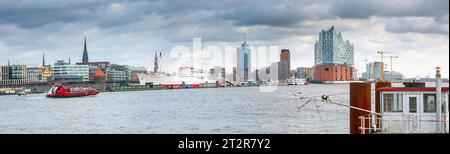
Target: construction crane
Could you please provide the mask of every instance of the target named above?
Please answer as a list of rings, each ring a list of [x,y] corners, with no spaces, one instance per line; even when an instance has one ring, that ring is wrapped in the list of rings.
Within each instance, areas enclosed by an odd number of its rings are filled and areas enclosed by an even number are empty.
[[[400,58],[397,56],[391,56],[393,55],[389,56],[390,60],[391,65],[390,63],[390,69],[391,81],[393,81],[393,68],[392,70],[393,66],[393,58]]]
[[[392,53],[393,52],[389,52],[379,51],[378,49],[377,53],[380,54],[381,58],[382,67],[381,70],[382,68],[381,73],[381,80],[384,81],[384,66],[385,68],[384,63],[384,54],[388,53]]]

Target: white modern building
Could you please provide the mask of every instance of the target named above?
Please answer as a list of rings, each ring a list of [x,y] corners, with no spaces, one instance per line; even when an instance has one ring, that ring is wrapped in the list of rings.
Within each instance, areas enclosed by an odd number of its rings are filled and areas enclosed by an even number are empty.
[[[67,62],[65,62],[62,60],[58,60],[54,65],[52,68],[52,75],[55,77],[68,77],[72,78],[74,77],[78,78],[82,81],[85,82],[89,81],[89,66],[87,65],[73,65]]]

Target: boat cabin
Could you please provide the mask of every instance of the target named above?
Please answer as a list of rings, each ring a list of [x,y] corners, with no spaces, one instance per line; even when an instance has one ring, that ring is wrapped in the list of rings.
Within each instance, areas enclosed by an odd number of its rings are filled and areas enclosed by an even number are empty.
[[[428,87],[424,88],[396,87],[388,87],[384,88],[377,88],[376,91],[380,92],[380,115],[377,119],[377,125],[381,132],[388,133],[449,133],[449,122],[448,99],[449,89],[443,87],[441,95],[442,97],[441,101],[442,105],[440,117],[438,119],[436,100],[436,88]]]

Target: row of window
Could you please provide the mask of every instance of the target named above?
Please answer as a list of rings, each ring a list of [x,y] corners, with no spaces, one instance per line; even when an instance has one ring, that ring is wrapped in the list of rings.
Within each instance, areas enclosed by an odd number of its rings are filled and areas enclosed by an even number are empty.
[[[383,94],[384,110],[384,112],[403,112],[403,102],[404,104],[403,98],[403,94],[401,93],[385,93],[387,94]],[[424,113],[436,113],[436,94],[423,94],[423,109]],[[409,105],[409,113],[417,113],[417,109],[418,101],[419,103],[418,97],[407,97]],[[444,112],[444,109],[440,110]],[[443,104],[442,109],[444,106]]]

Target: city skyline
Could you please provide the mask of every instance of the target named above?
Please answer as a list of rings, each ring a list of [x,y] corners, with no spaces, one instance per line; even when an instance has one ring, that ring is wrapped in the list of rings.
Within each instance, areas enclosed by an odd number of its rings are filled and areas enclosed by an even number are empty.
[[[361,74],[365,71],[365,58],[372,62],[381,60],[376,50],[394,52],[399,58],[394,61],[394,71],[402,72],[406,77],[427,76],[434,77],[434,67],[438,66],[442,68],[443,77],[448,78],[449,53],[448,12],[448,1],[427,1],[423,0],[409,1],[342,1],[270,1],[261,2],[249,1],[226,1],[214,3],[208,3],[200,1],[180,1],[173,3],[162,1],[117,1],[113,2],[97,1],[59,2],[54,5],[47,5],[55,1],[24,1],[18,2],[0,1],[0,56],[0,65],[6,65],[9,57],[12,64],[19,63],[38,67],[42,63],[41,54],[45,53],[47,64],[53,64],[58,60],[71,58],[73,62],[82,62],[84,36],[88,37],[89,61],[107,61],[122,64],[153,67],[154,50],[167,53],[173,46],[180,45],[191,46],[192,38],[201,36],[203,45],[229,45],[238,46],[243,42],[242,34],[246,33],[250,45],[278,45],[282,49],[291,49],[291,70],[300,67],[309,67],[314,65],[314,42],[318,40],[318,34],[323,29],[328,29],[334,25],[342,34],[344,38],[355,44],[355,66]],[[421,65],[410,66],[420,61]]]

